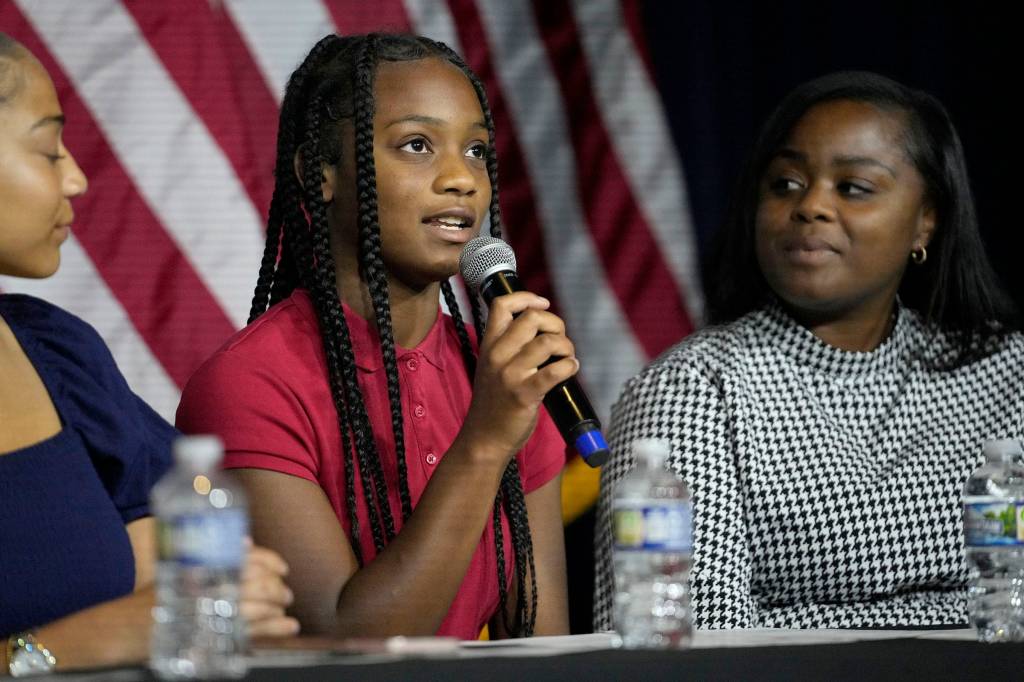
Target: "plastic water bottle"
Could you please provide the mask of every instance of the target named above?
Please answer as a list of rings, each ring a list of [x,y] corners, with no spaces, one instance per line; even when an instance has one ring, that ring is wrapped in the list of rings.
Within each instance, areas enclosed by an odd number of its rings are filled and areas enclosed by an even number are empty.
[[[150,667],[157,677],[164,679],[228,678],[245,676],[246,670],[245,654],[247,647],[245,624],[239,613],[240,580],[245,554],[245,538],[249,534],[246,497],[231,475],[218,467],[223,455],[222,443],[213,436],[180,437],[174,444],[175,467],[152,489],[152,511],[157,519],[159,551],[156,603],[150,654]]]
[[[971,622],[976,628],[980,640],[988,642],[1024,641],[1024,450],[1017,440],[988,441],[984,447],[986,462],[970,476],[965,488],[964,501],[964,522],[966,555],[971,574],[968,592],[968,611]]]
[[[659,440],[638,440],[633,445],[636,466],[618,485],[612,507],[614,542],[613,556],[615,584],[614,620],[623,645],[628,648],[681,648],[689,645],[692,638],[692,615],[690,603],[689,580],[692,552],[692,509],[688,489],[682,481],[665,467],[669,451],[667,443]]]

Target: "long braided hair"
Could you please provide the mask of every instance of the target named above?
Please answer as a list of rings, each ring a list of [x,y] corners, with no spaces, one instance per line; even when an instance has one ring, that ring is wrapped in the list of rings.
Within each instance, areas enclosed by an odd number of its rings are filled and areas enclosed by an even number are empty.
[[[460,57],[446,45],[422,37],[388,34],[350,36],[327,35],[317,43],[289,79],[280,114],[274,191],[269,212],[266,244],[249,317],[249,323],[300,286],[309,292],[317,315],[328,366],[330,388],[337,413],[345,459],[345,487],[353,550],[363,565],[356,494],[365,500],[375,549],[379,553],[395,537],[395,511],[391,509],[381,459],[376,448],[364,398],[358,384],[353,347],[338,292],[321,179],[324,165],[338,165],[344,153],[355,155],[359,269],[370,293],[384,364],[398,466],[400,512],[403,523],[413,511],[408,479],[396,352],[385,267],[382,259],[373,146],[374,81],[377,65],[383,61],[407,61],[434,57],[447,61],[460,69],[475,89],[484,115],[490,141],[486,164],[492,192],[489,214],[492,236],[501,235],[493,119],[482,84]],[[514,456],[503,474],[492,515],[495,538],[500,609],[506,630],[516,636],[532,636],[536,618],[537,596],[533,551],[521,478]],[[477,360],[450,282],[443,281],[440,288],[454,322],[467,372],[472,380]],[[501,510],[508,518],[517,584],[514,616],[509,616]],[[473,323],[479,340],[483,335],[483,311],[478,296],[471,295]],[[354,128],[354,149],[342,150],[341,121],[351,121]],[[293,169],[295,158],[301,159],[301,184]]]

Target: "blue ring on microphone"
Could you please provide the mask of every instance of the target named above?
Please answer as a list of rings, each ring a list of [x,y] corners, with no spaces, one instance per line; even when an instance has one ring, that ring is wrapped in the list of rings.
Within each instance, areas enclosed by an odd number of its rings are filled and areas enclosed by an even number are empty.
[[[592,455],[602,452],[608,453],[609,448],[600,430],[593,429],[578,436],[574,442],[575,448],[581,457],[585,460],[589,460]]]

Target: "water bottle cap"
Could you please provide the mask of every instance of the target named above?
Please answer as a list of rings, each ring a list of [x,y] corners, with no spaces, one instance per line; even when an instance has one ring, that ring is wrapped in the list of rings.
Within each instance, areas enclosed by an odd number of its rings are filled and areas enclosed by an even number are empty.
[[[197,435],[193,436],[183,436],[176,439],[173,445],[173,452],[175,460],[178,465],[200,470],[210,469],[218,465],[223,456],[223,444],[218,437],[210,435]]]
[[[982,449],[987,460],[1000,461],[1006,458],[1015,456],[1024,455],[1024,449],[1019,441],[1015,439],[1000,439],[987,441],[984,445]]]
[[[639,439],[633,442],[633,451],[638,461],[643,460],[650,469],[660,468],[664,468],[670,453],[669,444],[663,439]]]

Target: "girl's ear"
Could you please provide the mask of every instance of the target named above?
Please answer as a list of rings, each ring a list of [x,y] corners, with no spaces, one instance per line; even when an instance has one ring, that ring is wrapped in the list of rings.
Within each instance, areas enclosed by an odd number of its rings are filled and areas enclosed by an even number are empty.
[[[321,180],[321,187],[323,200],[326,204],[330,204],[333,200],[334,190],[336,175],[336,168],[332,165],[324,165]],[[303,179],[301,150],[298,150],[293,158],[293,166],[296,178],[300,186],[303,187],[304,183]]]

